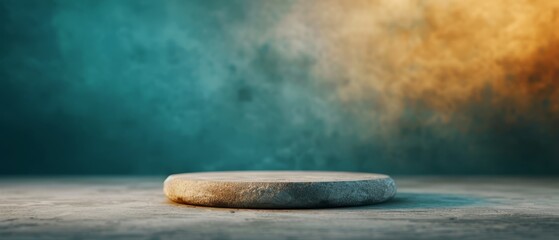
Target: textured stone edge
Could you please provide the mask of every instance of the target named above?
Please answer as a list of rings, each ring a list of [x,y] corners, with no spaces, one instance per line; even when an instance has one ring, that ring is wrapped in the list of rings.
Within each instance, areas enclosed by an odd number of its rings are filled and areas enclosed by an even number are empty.
[[[239,182],[218,182],[191,180],[175,177],[171,175],[164,181],[164,194],[172,201],[179,203],[194,205],[214,207],[243,208],[269,208],[273,209],[288,208],[316,208],[339,207],[369,205],[387,201],[395,196],[397,189],[395,182],[388,175],[384,178],[367,180],[351,181],[316,182]]]

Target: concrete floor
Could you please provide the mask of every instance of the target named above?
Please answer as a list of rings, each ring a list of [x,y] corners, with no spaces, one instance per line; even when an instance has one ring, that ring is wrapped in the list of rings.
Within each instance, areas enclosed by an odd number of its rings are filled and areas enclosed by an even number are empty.
[[[361,207],[306,210],[261,210],[210,208],[181,205],[167,201],[162,192],[162,178],[109,178],[108,177],[71,178],[0,178],[0,239],[58,239],[62,238],[91,239],[169,239],[173,238],[194,239],[367,239],[371,238],[394,239],[493,239],[497,238],[516,239],[559,239],[559,178],[453,177],[395,177],[399,190],[396,199],[383,204]]]

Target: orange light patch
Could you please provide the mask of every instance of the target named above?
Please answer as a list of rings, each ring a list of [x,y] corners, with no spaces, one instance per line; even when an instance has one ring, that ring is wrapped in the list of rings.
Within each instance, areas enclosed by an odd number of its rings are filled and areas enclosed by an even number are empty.
[[[559,2],[542,0],[536,1],[435,0],[421,1],[400,0],[354,1],[331,0],[327,1],[303,1],[283,23],[278,31],[282,34],[296,30],[314,38],[294,38],[298,45],[303,41],[317,49],[318,63],[315,74],[338,81],[340,98],[348,103],[375,98],[374,112],[386,122],[400,117],[406,109],[411,107],[410,102],[420,102],[433,112],[435,120],[445,122],[458,117],[463,109],[475,102],[481,101],[487,91],[491,91],[491,99],[483,103],[496,108],[512,103],[515,110],[509,114],[523,114],[537,109],[544,116],[559,116]]]

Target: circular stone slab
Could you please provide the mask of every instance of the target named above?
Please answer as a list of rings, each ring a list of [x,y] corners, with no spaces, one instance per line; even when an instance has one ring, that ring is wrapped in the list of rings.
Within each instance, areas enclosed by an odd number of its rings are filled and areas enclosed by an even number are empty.
[[[164,192],[169,199],[175,202],[196,205],[216,207],[243,208],[318,208],[365,205],[379,203],[391,199],[396,193],[396,186],[393,180],[387,175],[363,173],[337,172],[303,171],[244,171],[239,172],[213,172],[170,175],[164,182]]]

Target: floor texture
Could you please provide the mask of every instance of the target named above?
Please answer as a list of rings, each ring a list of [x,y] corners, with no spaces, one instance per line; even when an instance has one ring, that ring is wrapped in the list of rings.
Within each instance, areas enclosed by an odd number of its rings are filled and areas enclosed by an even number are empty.
[[[198,207],[176,204],[167,200],[162,193],[163,178],[75,177],[49,178],[0,178],[0,239],[59,239],[63,238],[84,239],[308,239],[368,239],[372,238],[393,239],[559,239],[559,178],[460,177],[395,177],[395,180],[399,188],[396,196],[392,201],[382,204],[362,207],[298,210],[260,210]]]

